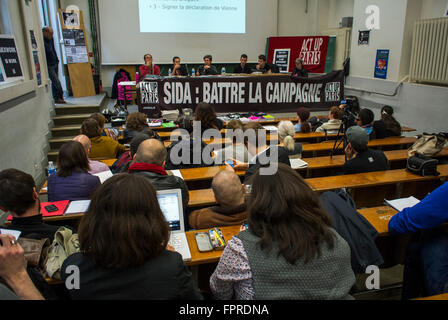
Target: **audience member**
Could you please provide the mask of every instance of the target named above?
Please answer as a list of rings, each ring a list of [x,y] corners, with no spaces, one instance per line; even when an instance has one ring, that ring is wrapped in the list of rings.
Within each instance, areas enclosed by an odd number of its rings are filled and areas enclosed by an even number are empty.
[[[308,108],[304,107],[299,107],[297,111],[298,119],[298,123],[294,126],[295,132],[306,133],[312,132],[311,131],[311,126],[308,120],[309,120],[310,116],[310,111]]]
[[[256,71],[261,72],[265,74],[268,73],[268,74],[272,73],[271,67],[267,62],[266,56],[264,55],[259,55],[258,58],[258,63],[256,67]]]
[[[252,73],[252,69],[247,65],[248,56],[246,54],[242,54],[240,58],[240,64],[234,69],[234,73],[238,74],[242,73],[243,74],[248,74]]]
[[[365,108],[362,109],[361,109],[356,120],[356,124],[365,130],[369,136],[370,141],[371,140],[376,139],[376,135],[375,130],[373,126],[374,116],[373,112],[369,109]]]
[[[295,78],[300,77],[308,77],[308,70],[305,69],[303,65],[303,60],[299,58],[298,57],[295,61],[296,68],[293,70],[291,76]]]
[[[172,71],[170,75],[171,76],[188,76],[188,72],[186,67],[185,65],[181,65],[181,61],[179,57],[175,56],[177,57],[173,57],[173,62]]]
[[[440,294],[448,292],[448,230],[441,225],[448,222],[448,183],[445,183],[427,196],[420,202],[412,207],[404,209],[392,217],[389,223],[389,231],[393,234],[405,234],[419,232],[418,236],[409,246],[406,254],[403,281],[403,286],[402,295],[403,299],[409,299],[416,298],[420,296],[428,296]]]
[[[129,169],[129,173],[147,178],[157,190],[181,189],[184,209],[186,209],[188,204],[189,198],[188,189],[184,180],[174,175],[168,175],[164,168],[166,163],[167,151],[163,143],[155,139],[149,139],[140,143],[137,152],[134,156],[134,160]]]
[[[23,249],[13,236],[0,234],[0,276],[13,291],[13,292],[0,281],[0,300],[16,300],[20,299],[25,300],[44,300],[44,298],[38,290],[37,290],[28,274],[26,268],[27,262],[26,262]]]
[[[149,127],[147,122],[147,118],[146,114],[139,112],[134,112],[128,115],[126,122],[126,127],[123,132],[123,143],[126,144],[130,143],[133,137],[136,132],[140,132],[144,129]]]
[[[383,151],[379,150],[375,150],[368,148],[369,137],[366,130],[358,126],[353,126],[347,129],[346,134],[347,142],[348,144],[345,149],[345,153],[348,159],[343,168],[345,174],[351,174],[387,170],[387,164],[388,160]]]
[[[342,120],[343,112],[338,106],[334,106],[330,109],[329,116],[328,114],[329,121],[323,124],[315,130],[317,131],[315,132],[324,132],[324,131],[328,132],[332,131],[337,133],[339,130],[342,123]]]
[[[118,131],[115,129],[108,129],[104,128],[106,121],[106,119],[104,115],[100,113],[95,113],[91,114],[90,118],[95,119],[98,123],[100,127],[102,133],[100,134],[103,136],[109,137],[113,139],[113,140],[117,140],[117,135]]]
[[[92,193],[100,184],[100,180],[99,178],[88,173],[90,169],[88,159],[84,148],[78,141],[69,141],[61,146],[58,156],[57,167],[57,172],[49,176],[48,181],[48,200],[51,202],[65,200],[83,200],[90,199]]]
[[[151,54],[145,54],[144,57],[144,65],[139,66],[140,78],[142,79],[147,75],[160,75],[160,69],[157,65],[153,64],[153,58]]]
[[[231,159],[235,159],[241,162],[247,163],[249,160],[249,155],[247,149],[243,143],[236,143],[235,140],[233,144],[225,148],[219,150],[215,150],[215,164],[223,164],[226,160]],[[226,126],[226,130],[235,130],[234,135],[238,134],[237,130],[241,130],[242,135],[244,131],[244,127],[243,123],[239,120],[233,119],[228,122]]]
[[[214,109],[210,103],[200,102],[197,106],[195,110],[195,121],[201,121],[201,133],[208,129],[222,130],[224,126],[223,121],[217,118],[216,113]]]
[[[111,170],[115,173],[123,173],[128,172],[129,167],[132,163],[134,156],[137,152],[139,146],[142,141],[150,139],[155,139],[160,140],[159,135],[154,131],[148,128],[144,128],[141,132],[136,132],[133,138],[130,143],[130,150],[123,153],[117,161],[113,165]]]
[[[89,159],[88,158],[89,166],[90,168],[89,173],[93,175],[94,174],[110,170],[108,166],[102,162]],[[87,157],[89,156],[91,149],[91,143],[89,138],[85,135],[79,135],[72,139],[77,142],[81,143],[85,150]]]
[[[207,144],[202,139],[200,140],[194,139],[193,134],[193,117],[186,115],[180,117],[175,121],[179,128],[183,130],[185,134],[178,135],[178,140],[172,142],[167,151],[168,153],[166,161],[166,169],[171,170],[205,167],[209,165],[204,162],[203,155],[204,149],[207,148]],[[188,155],[184,154],[184,150],[188,152]]]
[[[302,147],[301,143],[296,143],[294,139],[295,132],[293,123],[289,121],[281,121],[278,125],[279,149],[278,147],[279,158],[288,157],[301,157],[302,151]]]
[[[194,211],[189,215],[189,223],[191,228],[198,229],[202,229],[223,226],[236,225],[240,224],[246,220],[246,208],[244,196],[244,190],[238,175],[231,171],[223,170],[215,175],[212,182],[212,188],[217,205],[212,207],[202,209]]]
[[[36,239],[43,239],[47,238],[52,242],[56,231],[58,230],[59,226],[50,225],[43,222],[42,214],[40,212],[40,202],[33,177],[27,173],[14,169],[6,169],[0,172],[0,209],[11,214],[13,218],[11,224],[5,228],[9,229],[21,231],[21,237]]]
[[[91,143],[91,147],[90,158],[114,159],[126,150],[125,146],[121,144],[109,137],[101,136],[101,129],[99,126],[97,121],[93,119],[87,119],[82,122],[81,128],[81,134],[85,135],[90,139]]]
[[[66,271],[68,266],[77,266],[80,271],[80,287],[69,291],[72,299],[81,300],[101,299],[118,300],[156,299],[161,300],[186,300],[201,299],[201,295],[195,286],[191,274],[183,263],[182,256],[168,246],[169,234],[169,226],[160,208],[154,187],[144,178],[127,174],[118,174],[105,182],[94,194],[88,211],[81,220],[78,231],[81,251],[70,256],[63,262],[61,275],[63,282],[72,274]]]
[[[318,197],[309,187],[300,175],[288,166],[279,163],[278,172],[272,176],[262,175],[257,171],[251,178],[251,193],[248,199],[248,229],[242,228],[242,232],[228,241],[217,267],[210,279],[210,287],[216,299],[258,300],[311,299],[354,299],[348,294],[355,282],[355,276],[351,268],[350,249],[347,243],[332,227],[331,219],[322,208]]]
[[[278,152],[276,159],[271,159],[275,154],[275,148],[268,147],[266,136],[266,130],[259,123],[251,122],[244,127],[245,132],[244,143],[248,151],[252,155],[256,155],[247,163],[243,163],[235,159],[231,159],[234,165],[233,170],[241,170],[246,171],[244,178],[245,183],[262,165],[269,164],[265,162],[267,161],[270,163],[283,163],[287,165],[290,165],[289,157],[287,156],[286,152],[282,153]]]
[[[216,67],[211,64],[212,62],[212,57],[211,55],[207,55],[203,57],[204,63],[204,65],[200,66],[197,71],[197,76],[208,75],[217,75],[218,73]]]
[[[376,138],[379,139],[385,138],[391,136],[401,136],[401,126],[399,122],[393,117],[393,108],[387,105],[381,109],[381,120],[375,121],[373,124],[374,129],[376,134]]]

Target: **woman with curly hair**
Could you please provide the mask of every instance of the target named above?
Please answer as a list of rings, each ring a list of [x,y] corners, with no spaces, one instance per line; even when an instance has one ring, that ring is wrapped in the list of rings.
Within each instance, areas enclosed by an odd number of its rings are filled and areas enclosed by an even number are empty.
[[[147,120],[147,118],[145,114],[140,112],[135,112],[128,115],[126,122],[126,128],[123,132],[123,143],[125,144],[129,144],[132,139],[133,139],[135,132],[141,132],[143,129],[148,127]]]
[[[203,102],[202,102],[197,105],[195,112],[195,121],[200,121],[201,123],[201,132],[203,133],[205,130],[210,129],[215,129],[219,130],[223,129],[223,124],[222,120],[218,119],[215,111],[211,105],[211,104]]]

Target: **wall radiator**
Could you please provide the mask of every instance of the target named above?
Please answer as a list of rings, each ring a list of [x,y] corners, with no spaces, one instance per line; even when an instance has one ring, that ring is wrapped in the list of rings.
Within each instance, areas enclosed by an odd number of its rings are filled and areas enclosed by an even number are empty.
[[[448,85],[448,17],[444,18],[429,19],[417,21],[414,26],[413,35],[413,40],[411,56],[410,75],[410,80],[414,82],[419,82]]]

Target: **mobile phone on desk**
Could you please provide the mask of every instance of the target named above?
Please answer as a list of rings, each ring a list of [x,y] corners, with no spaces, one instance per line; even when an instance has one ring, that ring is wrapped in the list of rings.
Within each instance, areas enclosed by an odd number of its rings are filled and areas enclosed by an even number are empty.
[[[247,221],[243,221],[242,226],[243,227],[246,229],[250,228],[248,226],[248,222]]]
[[[226,161],[227,165],[228,163],[233,169],[234,166],[233,161],[229,159],[227,160]]]
[[[47,211],[47,212],[51,213],[49,212],[55,212],[59,210],[53,203],[52,205],[48,205],[44,207]]]

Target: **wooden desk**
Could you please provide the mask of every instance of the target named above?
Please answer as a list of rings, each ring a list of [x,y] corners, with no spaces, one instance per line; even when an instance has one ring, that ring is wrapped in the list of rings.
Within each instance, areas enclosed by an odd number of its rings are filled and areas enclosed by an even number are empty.
[[[115,163],[117,159],[106,159],[102,160],[99,160],[108,166],[109,167],[110,167]]]
[[[391,170],[347,175],[305,179],[305,180],[312,189],[317,192],[323,192],[343,188],[347,188],[352,189],[377,187],[402,183],[433,181],[448,177],[448,164],[438,165],[439,176],[431,176],[423,177],[409,172],[405,169]],[[211,189],[203,189],[199,190],[189,190],[189,202],[188,207],[192,208],[213,205],[215,204],[214,196]],[[391,195],[392,199],[395,195]]]
[[[436,295],[427,297],[412,299],[415,300],[448,300],[448,293],[444,293],[445,294]]]

